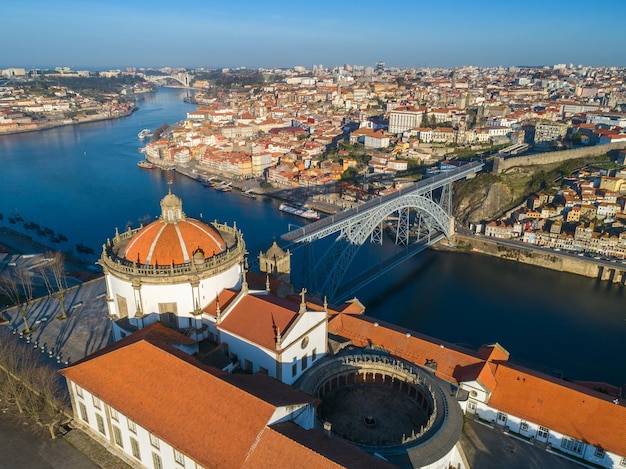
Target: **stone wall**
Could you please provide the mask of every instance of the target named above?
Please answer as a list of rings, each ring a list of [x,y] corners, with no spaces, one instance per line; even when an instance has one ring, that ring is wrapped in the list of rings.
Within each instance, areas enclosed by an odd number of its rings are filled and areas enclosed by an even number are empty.
[[[493,172],[497,174],[504,172],[513,167],[543,165],[557,163],[568,160],[602,155],[612,150],[620,150],[626,148],[626,142],[617,142],[612,144],[599,145],[567,150],[542,153],[528,156],[522,156],[506,158],[496,157],[494,160]]]
[[[585,257],[576,258],[550,250],[540,251],[541,252],[522,249],[516,249],[499,244],[497,238],[490,238],[470,236],[455,234],[451,242],[459,248],[468,249],[472,251],[518,262],[559,271],[566,272],[602,280],[607,280],[617,283],[626,283],[626,265],[617,263],[614,268],[606,268],[593,260]]]

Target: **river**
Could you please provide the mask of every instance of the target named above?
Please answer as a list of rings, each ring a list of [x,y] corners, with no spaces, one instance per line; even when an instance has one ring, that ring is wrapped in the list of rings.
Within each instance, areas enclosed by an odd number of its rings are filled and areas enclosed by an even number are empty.
[[[548,370],[561,369],[568,379],[605,381],[618,385],[626,382],[626,301],[623,287],[578,276],[473,254],[425,251],[358,293],[368,315],[450,342],[465,345],[474,349],[485,343],[499,342],[511,353],[511,357]],[[129,117],[116,120],[64,127],[33,133],[0,136],[0,211],[5,216],[0,225],[22,230],[38,241],[45,241],[45,237],[8,223],[8,217],[17,214],[67,236],[70,240],[53,246],[60,250],[72,250],[77,242],[92,247],[97,253],[106,239],[114,236],[116,227],[121,231],[148,222],[160,213],[159,201],[169,188],[182,198],[184,211],[192,217],[236,223],[243,232],[251,259],[299,220],[277,210],[278,202],[265,197],[249,199],[236,192],[224,193],[205,188],[199,183],[174,172],[138,169],[140,143],[136,134],[144,128],[156,129],[160,124],[181,121],[194,106],[182,101],[185,91],[162,89],[138,102],[139,110]]]

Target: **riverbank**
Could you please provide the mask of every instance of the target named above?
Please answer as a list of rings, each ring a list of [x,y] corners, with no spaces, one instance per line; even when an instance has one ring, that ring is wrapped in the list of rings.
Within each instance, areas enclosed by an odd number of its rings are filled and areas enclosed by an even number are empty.
[[[533,245],[520,245],[500,239],[455,233],[450,241],[444,240],[436,245],[435,249],[451,251],[474,252],[512,261],[544,268],[561,272],[565,272],[605,281],[622,284],[626,283],[626,264],[602,260],[598,260],[572,253],[549,250]]]
[[[42,131],[61,127],[78,125],[86,123],[103,122],[101,121],[113,120],[130,116],[137,110],[139,109],[136,105],[131,110],[118,114],[114,116],[97,114],[92,117],[86,116],[83,118],[75,118],[70,121],[72,122],[67,122],[67,120],[50,122],[43,125],[32,128],[14,130],[4,131],[0,131],[0,136],[5,135],[11,135]]]
[[[176,172],[199,182],[205,181],[210,178],[215,178],[227,183],[235,189],[241,192],[245,192],[249,191],[256,196],[267,196],[283,202],[299,205],[306,205],[311,208],[320,212],[330,215],[338,213],[346,207],[341,206],[326,202],[315,197],[322,195],[317,193],[314,189],[300,188],[266,188],[262,187],[263,179],[233,179],[223,175],[224,174],[211,173],[197,164],[183,166],[179,165],[174,168]],[[169,171],[172,166],[153,158],[146,157],[146,160],[155,165],[160,169],[164,171]]]

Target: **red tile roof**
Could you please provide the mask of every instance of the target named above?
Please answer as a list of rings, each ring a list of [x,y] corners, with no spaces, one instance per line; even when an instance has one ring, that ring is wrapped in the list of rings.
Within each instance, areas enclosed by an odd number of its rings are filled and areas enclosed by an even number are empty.
[[[172,446],[204,466],[229,468],[240,467],[275,412],[277,403],[288,405],[304,405],[312,402],[312,398],[264,375],[249,375],[236,377],[205,365],[167,343],[174,338],[174,344],[189,340],[157,323],[92,355],[61,371],[66,378],[76,383]]]
[[[497,386],[491,397],[489,405],[499,410],[546,427],[571,437],[619,455],[626,455],[626,407],[621,404],[614,404],[610,396],[591,391],[581,386],[507,364],[496,366],[495,375]]]
[[[283,335],[298,315],[299,304],[271,295],[246,295],[222,321],[220,325],[220,329],[246,339],[269,350],[276,351],[276,331]]]
[[[226,243],[217,230],[208,225],[188,217],[175,223],[166,223],[159,220],[151,223],[135,234],[126,247],[124,256],[128,261],[151,265],[159,265],[182,264],[191,262],[194,252],[199,249],[203,251],[205,259],[220,253],[226,249]]]
[[[382,469],[396,467],[380,459],[369,455],[357,447],[337,437],[328,437],[319,429],[307,431],[290,422],[285,422],[267,428],[262,434],[258,444],[249,454],[243,467],[256,469],[297,467],[301,469],[330,469],[339,468]]]
[[[421,335],[369,317],[340,314],[329,320],[329,332],[333,333],[351,340],[356,345],[362,347],[373,345],[381,347],[388,351],[392,354],[422,367],[428,361],[437,363],[436,376],[449,381],[457,381],[456,375],[463,367],[483,361],[471,354],[471,353],[451,344]]]

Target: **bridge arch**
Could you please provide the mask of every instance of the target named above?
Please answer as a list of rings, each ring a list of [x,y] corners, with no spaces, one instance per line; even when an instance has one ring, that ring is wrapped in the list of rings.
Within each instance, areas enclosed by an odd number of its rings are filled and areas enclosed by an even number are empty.
[[[392,214],[408,209],[414,209],[420,213],[426,215],[438,225],[439,229],[448,239],[453,232],[452,222],[452,218],[444,209],[441,205],[436,202],[430,197],[413,193],[392,200],[371,210],[368,217],[361,218],[353,224],[349,225],[343,230],[339,238],[344,237],[351,243],[361,245],[366,241],[371,238],[371,234]]]

